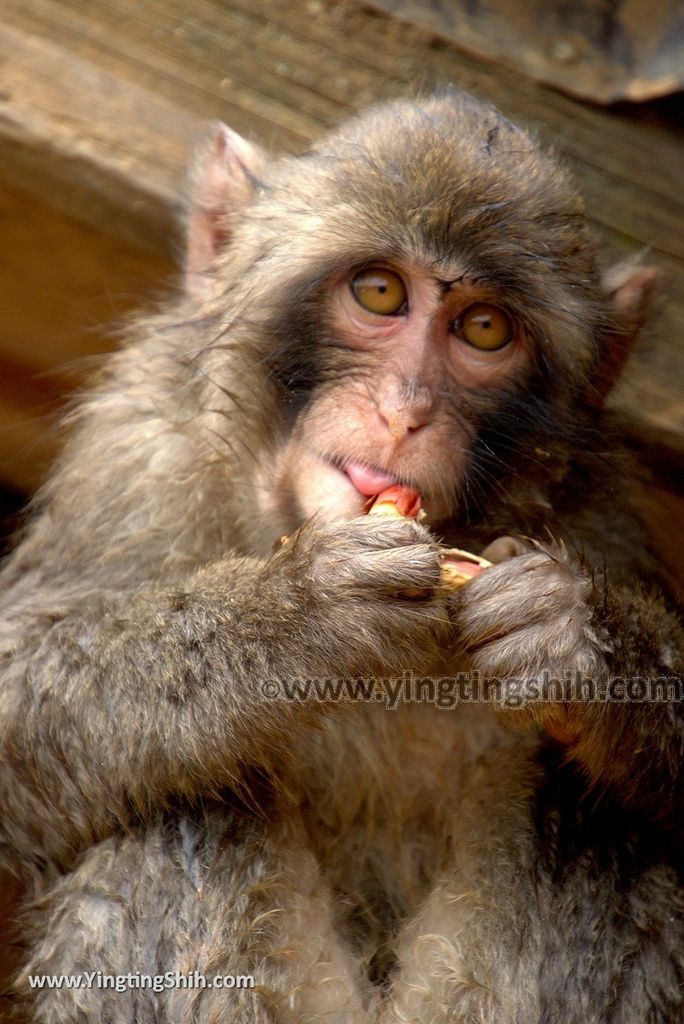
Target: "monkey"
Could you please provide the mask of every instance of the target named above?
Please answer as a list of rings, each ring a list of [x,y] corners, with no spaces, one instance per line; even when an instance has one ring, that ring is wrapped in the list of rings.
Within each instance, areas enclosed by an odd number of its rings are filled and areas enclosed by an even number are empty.
[[[607,700],[614,681],[682,680],[682,623],[635,506],[636,475],[605,402],[644,318],[656,271],[638,263],[605,271],[581,201],[559,158],[487,103],[450,88],[425,97],[382,104],[341,125],[299,157],[274,157],[222,125],[197,158],[188,206],[186,272],[180,293],[137,322],[70,416],[70,438],[2,572],[0,822],[1,859],[31,887],[25,916],[26,958],[15,985],[18,1011],[41,1024],[341,1022],[391,1024],[663,1024],[684,1021],[684,891],[681,874],[683,717],[680,700]],[[288,690],[295,681],[494,680],[498,699],[459,699],[447,711],[428,699],[386,703]],[[438,585],[441,543],[483,552],[494,564],[452,595]],[[368,497],[397,482],[419,490],[427,515],[423,522],[362,515]],[[36,988],[35,977],[98,974],[128,982]],[[575,699],[569,686],[590,681],[602,699]],[[225,977],[253,979],[253,986],[212,983]],[[197,971],[204,983],[164,982]]]

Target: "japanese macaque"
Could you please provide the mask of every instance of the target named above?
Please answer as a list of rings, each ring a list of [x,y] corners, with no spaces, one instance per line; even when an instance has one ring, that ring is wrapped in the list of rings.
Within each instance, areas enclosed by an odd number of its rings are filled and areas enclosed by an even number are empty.
[[[188,218],[188,260],[183,295],[138,324],[73,417],[71,441],[38,499],[31,524],[3,570],[0,829],[3,859],[35,887],[17,996],[33,1022],[436,1024],[669,1024],[684,1020],[684,890],[681,883],[683,717],[677,702],[551,701],[548,681],[590,679],[600,693],[611,678],[673,678],[682,671],[682,629],[631,505],[635,472],[619,448],[603,405],[643,317],[655,271],[642,265],[601,271],[579,198],[557,160],[495,110],[458,92],[389,103],[342,127],[300,158],[273,159],[222,126],[198,160]],[[452,677],[462,671],[499,681],[501,695],[535,684],[516,711],[472,700],[445,711],[424,698],[389,711],[381,701],[285,699],[284,683],[305,679]],[[121,987],[31,988],[29,975],[253,975],[256,988],[174,987],[156,993],[135,978]],[[451,595],[438,585],[441,542],[482,553],[494,564]],[[426,520],[362,515],[368,497],[398,482],[420,491]]]

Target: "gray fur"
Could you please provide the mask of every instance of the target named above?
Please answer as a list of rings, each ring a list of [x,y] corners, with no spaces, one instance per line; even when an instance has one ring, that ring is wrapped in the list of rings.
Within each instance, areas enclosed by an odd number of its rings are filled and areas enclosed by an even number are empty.
[[[428,706],[345,706],[269,700],[262,685],[272,679],[477,670],[504,680],[578,672],[596,676],[682,672],[682,633],[676,613],[652,589],[659,575],[629,501],[632,469],[616,448],[594,384],[622,328],[574,190],[556,161],[495,111],[460,93],[382,107],[340,129],[302,159],[231,158],[231,175],[245,174],[232,200],[199,169],[193,232],[205,218],[225,248],[211,267],[202,266],[206,246],[195,246],[189,293],[135,327],[73,416],[71,441],[37,501],[32,522],[4,569],[0,653],[0,853],[29,886],[30,949],[16,989],[36,1024],[343,1022],[430,1024],[668,1024],[684,1020],[684,904],[678,855],[684,734],[679,706],[531,705],[514,714],[465,705],[450,713]],[[533,354],[527,377],[476,394],[447,384],[452,413],[424,470],[425,485],[453,511],[436,526],[440,536],[474,548],[510,533],[543,541],[531,552],[510,538],[495,549],[503,560],[450,599],[438,588],[437,536],[413,522],[315,517],[303,525],[285,478],[270,513],[258,514],[262,474],[288,436],[335,439],[336,418],[320,411],[360,374],[348,352],[328,355],[312,394],[302,401],[297,382],[307,325],[326,333],[315,302],[329,276],[382,255],[441,269],[454,262],[495,282],[525,324]],[[97,971],[254,974],[256,990],[28,992],[27,974]],[[456,425],[470,437],[469,464],[457,472]]]

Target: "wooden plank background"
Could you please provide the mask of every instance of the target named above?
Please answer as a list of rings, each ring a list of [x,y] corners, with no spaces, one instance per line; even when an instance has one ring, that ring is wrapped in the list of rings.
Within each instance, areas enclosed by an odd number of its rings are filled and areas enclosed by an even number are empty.
[[[4,0],[0,14],[0,216],[6,239],[0,264],[0,481],[32,488],[56,445],[50,417],[73,385],[81,382],[90,370],[78,358],[102,352],[114,343],[102,325],[164,288],[179,248],[178,211],[190,151],[215,117],[274,149],[300,151],[326,128],[353,111],[379,99],[452,82],[494,101],[509,117],[532,126],[571,164],[592,218],[614,257],[640,253],[663,269],[663,302],[616,398],[617,405],[669,451],[684,451],[683,344],[680,326],[684,319],[684,138],[670,117],[664,124],[657,109],[608,111],[584,105],[502,68],[479,61],[434,35],[353,2],[236,0],[56,0]]]

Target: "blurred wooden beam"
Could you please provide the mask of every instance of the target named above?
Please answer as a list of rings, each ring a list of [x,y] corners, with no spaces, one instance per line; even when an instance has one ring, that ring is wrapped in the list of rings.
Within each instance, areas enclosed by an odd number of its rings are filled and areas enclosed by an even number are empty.
[[[531,0],[449,0],[370,0],[373,6],[434,30],[482,59],[511,67],[538,81],[593,103],[610,103],[620,100],[641,101],[670,94],[684,87],[684,24],[680,0],[653,0],[647,5],[640,0],[623,0],[609,5],[602,0],[576,0],[571,4]]]

